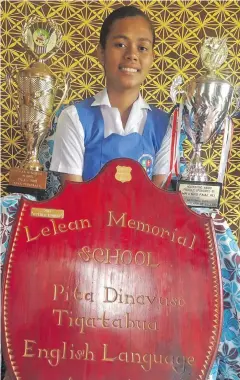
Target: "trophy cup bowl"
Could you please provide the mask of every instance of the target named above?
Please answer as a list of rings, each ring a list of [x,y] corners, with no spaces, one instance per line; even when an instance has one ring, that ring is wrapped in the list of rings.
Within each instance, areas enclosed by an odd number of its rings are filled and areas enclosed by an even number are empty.
[[[38,153],[40,144],[48,133],[53,115],[53,107],[57,89],[57,81],[51,73],[47,66],[40,63],[35,63],[31,68],[21,71],[17,76],[17,80],[19,104],[19,121],[27,146],[27,152],[25,160],[21,163],[20,167],[27,170],[42,171],[43,167],[38,160]]]

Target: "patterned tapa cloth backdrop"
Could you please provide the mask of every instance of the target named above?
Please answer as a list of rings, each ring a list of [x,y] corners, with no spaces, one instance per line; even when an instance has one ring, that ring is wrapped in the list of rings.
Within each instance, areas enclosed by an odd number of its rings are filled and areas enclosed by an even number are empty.
[[[1,134],[2,148],[2,189],[4,194],[8,180],[8,174],[10,167],[15,166],[23,159],[25,152],[25,146],[19,126],[16,112],[5,81],[6,70],[10,67],[20,70],[26,68],[30,64],[30,59],[22,47],[21,40],[21,33],[24,23],[30,16],[37,15],[54,19],[61,28],[64,35],[64,42],[61,50],[48,63],[54,74],[59,75],[70,73],[71,85],[66,103],[92,95],[101,89],[104,85],[104,75],[95,53],[98,42],[101,24],[105,18],[113,9],[123,5],[133,4],[141,8],[152,19],[156,32],[155,62],[145,84],[142,88],[143,95],[148,102],[169,111],[173,105],[169,96],[169,92],[172,81],[179,73],[185,80],[204,73],[199,56],[199,52],[203,39],[207,36],[227,37],[229,52],[227,61],[219,71],[220,75],[229,81],[235,86],[239,80],[239,51],[240,33],[239,22],[240,4],[238,0],[220,1],[201,1],[197,0],[183,1],[178,0],[162,1],[158,0],[148,1],[85,1],[75,0],[63,1],[59,0],[49,1],[12,1],[1,1],[2,13],[2,80],[1,84],[2,96],[2,130]],[[240,124],[235,121],[231,152],[225,177],[223,194],[221,202],[221,212],[228,222],[238,239],[240,238],[240,182],[239,178],[240,166]],[[206,167],[211,178],[216,179],[222,144],[222,135],[204,146]],[[186,142],[184,151],[186,158],[190,157],[192,149],[191,144]]]

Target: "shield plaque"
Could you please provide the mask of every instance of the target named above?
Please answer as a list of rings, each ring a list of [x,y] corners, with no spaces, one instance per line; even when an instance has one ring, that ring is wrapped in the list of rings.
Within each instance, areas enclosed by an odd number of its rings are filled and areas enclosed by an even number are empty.
[[[211,218],[197,214],[187,207],[179,193],[171,193],[157,188],[149,179],[139,164],[129,159],[112,160],[92,181],[84,183],[68,182],[62,192],[48,201],[38,202],[22,199],[14,227],[4,270],[3,301],[3,346],[6,363],[12,379],[27,380],[198,380],[206,379],[216,354],[221,330],[222,312],[221,280],[215,239]],[[119,174],[119,166],[122,173],[131,173],[125,182]]]

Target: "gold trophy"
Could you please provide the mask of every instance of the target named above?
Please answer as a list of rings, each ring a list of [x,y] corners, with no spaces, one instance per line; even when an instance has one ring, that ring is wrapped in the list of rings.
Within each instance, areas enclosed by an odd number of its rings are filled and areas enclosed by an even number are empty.
[[[34,193],[33,189],[46,189],[47,173],[43,171],[43,167],[38,160],[38,154],[39,148],[50,128],[53,117],[65,99],[68,89],[68,78],[58,79],[51,71],[44,61],[52,56],[62,46],[62,35],[59,28],[55,22],[51,19],[44,21],[37,16],[28,20],[23,28],[22,39],[24,45],[28,51],[37,61],[31,64],[27,69],[17,72],[16,75],[12,72],[7,75],[7,82],[9,90],[18,113],[19,121],[26,143],[27,154],[25,160],[21,163],[19,168],[10,168],[9,185],[8,190],[29,193]],[[54,106],[57,90],[62,90],[62,97],[54,109]],[[14,98],[14,90],[17,86],[18,102]]]

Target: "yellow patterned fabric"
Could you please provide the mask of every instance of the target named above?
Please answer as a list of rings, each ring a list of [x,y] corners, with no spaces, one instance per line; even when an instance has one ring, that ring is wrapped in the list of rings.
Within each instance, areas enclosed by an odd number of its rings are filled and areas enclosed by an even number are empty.
[[[219,1],[199,1],[195,0],[185,1],[176,0],[164,1],[157,0],[149,1],[84,1],[74,0],[64,1],[60,0],[48,1],[1,1],[2,13],[2,80],[1,84],[2,100],[2,125],[1,138],[2,160],[2,175],[1,179],[3,194],[6,190],[9,168],[22,162],[25,152],[25,145],[18,123],[17,113],[14,107],[11,95],[6,87],[5,76],[8,68],[25,69],[31,61],[22,46],[21,37],[22,28],[27,18],[34,15],[51,18],[55,20],[61,28],[64,36],[64,42],[60,51],[47,62],[53,72],[58,76],[69,73],[71,78],[71,85],[66,103],[78,99],[82,99],[94,94],[104,86],[104,77],[102,69],[97,60],[95,52],[98,42],[101,25],[106,16],[114,9],[119,6],[132,4],[139,7],[152,19],[156,32],[155,61],[146,82],[142,87],[143,94],[148,103],[155,105],[169,111],[173,105],[169,96],[170,87],[174,78],[179,74],[186,80],[204,72],[201,65],[199,54],[200,46],[206,36],[227,37],[227,42],[229,49],[228,59],[218,72],[221,76],[235,86],[239,81],[239,49],[240,32],[239,23],[240,4],[237,0]],[[239,178],[240,166],[240,123],[234,122],[234,131],[231,152],[225,177],[220,210],[230,225],[236,237],[240,239],[240,182]],[[204,146],[205,162],[210,178],[216,179],[222,144],[222,135]],[[187,159],[191,156],[192,148],[191,144],[186,142],[184,152]],[[17,96],[16,88],[13,96]]]

